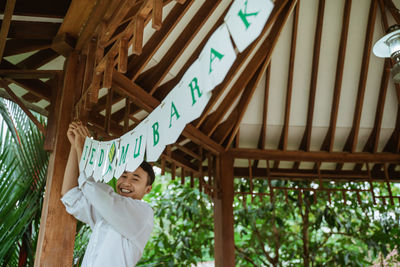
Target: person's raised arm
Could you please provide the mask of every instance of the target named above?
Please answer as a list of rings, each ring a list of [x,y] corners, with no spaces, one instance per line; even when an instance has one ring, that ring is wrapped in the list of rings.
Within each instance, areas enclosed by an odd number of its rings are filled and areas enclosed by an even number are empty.
[[[69,128],[67,132],[67,136],[71,146],[67,163],[66,168],[64,174],[64,178],[61,193],[62,197],[66,193],[71,189],[78,186],[79,166],[79,162],[82,152],[84,141],[86,136],[89,136],[89,133],[86,127],[82,126],[81,122],[72,122],[69,126]]]

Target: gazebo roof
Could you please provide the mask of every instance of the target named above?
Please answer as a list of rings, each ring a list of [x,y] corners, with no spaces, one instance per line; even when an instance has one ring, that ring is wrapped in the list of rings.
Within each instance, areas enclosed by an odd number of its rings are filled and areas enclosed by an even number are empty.
[[[267,177],[277,179],[313,179],[359,181],[398,181],[400,177],[399,154],[400,142],[399,115],[400,87],[392,81],[390,74],[391,62],[372,55],[372,47],[390,25],[400,22],[399,5],[390,0],[378,1],[275,1],[274,9],[260,37],[239,55],[222,84],[214,89],[209,103],[201,116],[185,128],[179,140],[166,148],[159,164],[170,170],[180,167],[196,176],[207,170],[208,163],[221,152],[227,151],[234,156],[234,175],[240,177]],[[16,1],[14,11],[5,10],[4,0],[0,7],[4,22],[8,14],[13,14],[8,31],[0,36],[5,47],[0,67],[0,75],[16,95],[21,98],[27,107],[45,115],[52,111],[50,106],[53,77],[62,71],[65,56],[75,49],[88,59],[98,56],[94,69],[106,72],[106,57],[113,58],[114,66],[119,64],[115,54],[123,39],[132,44],[128,54],[126,73],[119,67],[111,71],[112,81],[111,89],[105,88],[86,78],[82,82],[80,105],[86,93],[90,96],[86,117],[91,128],[105,138],[115,138],[132,129],[151,112],[178,83],[186,70],[198,57],[209,37],[222,22],[232,1],[154,1],[160,6],[153,6],[153,1],[55,1],[42,0],[38,1]],[[12,98],[5,90],[1,89],[1,95]],[[7,0],[7,5],[12,6],[15,1]]]

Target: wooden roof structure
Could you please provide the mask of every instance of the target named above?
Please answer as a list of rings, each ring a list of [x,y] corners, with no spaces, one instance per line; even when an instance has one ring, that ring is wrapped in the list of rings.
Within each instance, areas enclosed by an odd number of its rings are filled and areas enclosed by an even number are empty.
[[[270,188],[269,197],[276,190],[306,190],[331,192],[320,185],[324,182],[348,181],[371,184],[369,189],[347,189],[358,193],[368,190],[374,199],[400,203],[400,196],[392,195],[391,186],[400,181],[400,84],[393,83],[390,74],[392,60],[377,58],[372,53],[372,47],[391,25],[400,23],[400,3],[392,0],[274,0],[275,6],[260,36],[245,51],[237,54],[237,59],[222,83],[213,90],[211,99],[201,116],[185,128],[177,142],[168,146],[157,164],[164,170],[198,185],[215,199],[216,265],[231,266],[234,261],[232,204],[234,177],[246,177],[252,189],[252,178],[310,181],[321,186],[307,188]],[[187,69],[198,57],[209,37],[221,24],[232,1],[188,0],[95,0],[25,1],[8,0],[0,3],[1,24],[0,41],[0,96],[16,101],[28,114],[33,110],[49,117],[47,129],[35,122],[46,135],[46,148],[53,152],[49,173],[41,230],[36,259],[38,266],[51,266],[56,262],[67,262],[71,259],[54,259],[57,249],[71,252],[71,235],[66,234],[68,228],[74,233],[74,221],[69,219],[58,202],[63,173],[53,166],[63,166],[68,149],[63,142],[68,123],[75,117],[85,121],[98,138],[113,139],[132,129],[150,113],[178,83]],[[374,181],[387,185],[388,195],[376,195],[373,189]],[[56,245],[62,238],[68,240],[62,248]],[[65,227],[62,231],[56,229],[59,222]],[[234,193],[258,195],[252,191]]]

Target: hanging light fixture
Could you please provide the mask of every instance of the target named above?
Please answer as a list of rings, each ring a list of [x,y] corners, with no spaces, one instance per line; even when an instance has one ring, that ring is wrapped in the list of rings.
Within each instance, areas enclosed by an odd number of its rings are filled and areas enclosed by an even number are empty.
[[[393,25],[387,30],[388,34],[383,37],[378,41],[376,43],[373,48],[373,53],[378,57],[386,58],[387,57],[391,57],[393,61],[393,66],[391,71],[394,82],[400,82],[400,25]]]

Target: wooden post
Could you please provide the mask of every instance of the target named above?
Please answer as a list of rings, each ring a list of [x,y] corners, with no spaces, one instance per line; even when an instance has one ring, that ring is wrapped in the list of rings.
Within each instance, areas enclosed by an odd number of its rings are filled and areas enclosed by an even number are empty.
[[[36,252],[35,263],[34,267],[55,267],[72,266],[73,254],[76,226],[76,220],[65,211],[65,207],[60,200],[61,196],[61,189],[63,181],[64,172],[69,152],[70,146],[66,136],[69,123],[71,121],[73,113],[76,72],[78,68],[78,55],[73,51],[67,59],[65,70],[64,82],[58,86],[54,112],[55,118],[54,122],[56,128],[55,143],[54,149],[50,156],[44,201],[42,211],[39,235]]]
[[[215,257],[215,267],[231,267],[235,266],[234,228],[233,207],[234,186],[233,185],[234,176],[233,169],[233,158],[230,154],[224,153],[219,155],[217,174],[215,178],[216,185],[220,192],[214,195],[214,237],[215,245],[214,249]]]

